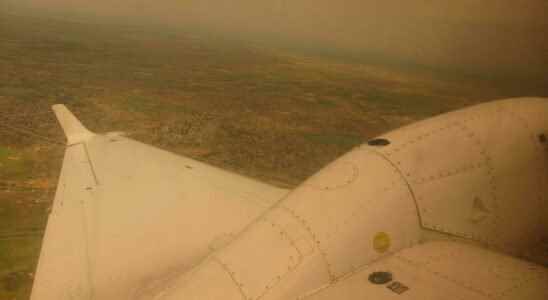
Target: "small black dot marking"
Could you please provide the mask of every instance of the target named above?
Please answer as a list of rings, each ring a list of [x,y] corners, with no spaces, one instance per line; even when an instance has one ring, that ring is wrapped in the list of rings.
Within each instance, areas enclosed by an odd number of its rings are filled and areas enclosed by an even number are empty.
[[[390,144],[390,141],[386,139],[382,138],[378,138],[367,141],[369,142],[366,143],[371,146],[385,146]]]
[[[546,134],[542,133],[543,134],[539,134],[538,137],[540,143],[546,144],[548,142],[548,138],[547,138]]]
[[[186,165],[184,166],[188,169],[192,169],[192,166],[188,165]]]
[[[385,284],[391,281],[392,281],[392,274],[389,272],[380,271],[378,272],[374,272],[369,275],[368,279],[371,283],[376,284]]]

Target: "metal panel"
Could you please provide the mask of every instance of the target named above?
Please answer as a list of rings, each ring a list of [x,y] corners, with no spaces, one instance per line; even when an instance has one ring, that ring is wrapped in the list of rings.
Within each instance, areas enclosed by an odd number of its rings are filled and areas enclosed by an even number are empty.
[[[418,242],[421,234],[417,211],[408,187],[396,168],[382,156],[365,148],[360,148],[345,155],[309,179],[260,219],[252,224],[231,243],[213,255],[224,264],[239,286],[245,299],[291,299],[307,291],[335,281],[374,261]],[[176,280],[182,285],[169,294],[183,297],[187,294],[185,276]],[[205,262],[196,269],[204,268],[210,262]],[[219,289],[215,284],[209,289]],[[331,180],[334,178],[344,178],[345,180]],[[199,280],[189,277],[190,281]]]
[[[378,147],[378,151],[397,166],[411,187],[418,204],[422,225],[426,228],[482,242],[520,255],[524,254],[547,235],[546,227],[548,185],[548,156],[538,136],[548,128],[548,99],[523,98],[493,102],[442,115],[381,136],[390,141],[390,145]]]
[[[363,268],[354,274],[334,284],[327,286],[300,299],[304,300],[367,299],[437,299],[460,300],[517,299],[539,300],[546,299],[548,278],[548,269],[508,256],[477,247],[455,242],[427,242],[401,251],[390,257]],[[370,282],[368,277],[374,272],[380,270],[391,273],[393,281],[383,284],[374,284]]]
[[[173,277],[173,273],[183,274],[214,250],[229,242],[231,236],[237,233],[286,194],[286,190],[280,189],[183,157],[116,135],[96,135],[84,144],[71,145],[67,151],[53,213],[48,222],[48,228],[44,241],[44,248],[33,292],[33,299],[71,299],[67,293],[77,295],[79,299],[86,299],[90,293],[97,299],[134,299]],[[77,287],[75,282],[79,282],[85,287]]]

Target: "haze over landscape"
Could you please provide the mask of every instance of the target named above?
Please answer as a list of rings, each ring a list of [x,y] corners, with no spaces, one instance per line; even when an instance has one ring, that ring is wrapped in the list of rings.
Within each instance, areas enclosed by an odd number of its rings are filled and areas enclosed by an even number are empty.
[[[94,132],[123,131],[133,138],[161,148],[284,187],[294,186],[349,149],[378,134],[447,111],[499,98],[519,96],[548,96],[548,2],[540,0],[528,1],[489,0],[485,1],[373,1],[281,0],[275,1],[227,0],[147,1],[143,0],[97,1],[71,0],[0,0],[0,299],[28,299],[49,208],[52,202],[64,151],[64,138],[49,106],[63,102]]]
[[[424,66],[441,70],[488,76],[503,76],[521,80],[536,80],[540,77],[546,77],[548,66],[548,2],[542,0],[524,1],[499,0],[477,1],[428,1],[422,0],[400,1],[365,1],[355,0],[333,1],[326,0],[266,1],[238,0],[234,1],[220,0],[155,1],[137,0],[112,1],[56,0],[36,0],[18,1],[8,0],[5,4],[10,10],[73,18],[86,18],[95,22],[117,21],[121,23],[164,24],[213,29],[246,40],[257,42],[285,42],[294,46],[314,48],[316,52],[345,54],[368,62],[399,63]]]

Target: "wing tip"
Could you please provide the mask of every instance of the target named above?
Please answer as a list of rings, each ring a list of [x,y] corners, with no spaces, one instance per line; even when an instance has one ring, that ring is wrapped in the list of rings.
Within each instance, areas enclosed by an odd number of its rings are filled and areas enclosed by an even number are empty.
[[[52,109],[56,115],[57,119],[63,130],[67,139],[67,145],[71,145],[81,143],[86,141],[93,137],[95,134],[87,129],[74,115],[65,105],[61,104],[52,105]]]

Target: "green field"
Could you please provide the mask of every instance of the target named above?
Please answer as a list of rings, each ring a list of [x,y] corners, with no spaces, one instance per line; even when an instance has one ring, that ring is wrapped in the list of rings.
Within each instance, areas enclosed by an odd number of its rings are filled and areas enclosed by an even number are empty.
[[[280,186],[292,187],[350,148],[380,133],[438,113],[495,98],[513,95],[517,83],[510,81],[459,78],[454,80],[419,67],[359,63],[352,63],[302,50],[278,50],[242,40],[232,40],[209,32],[138,25],[100,25],[4,14],[0,13],[0,161],[0,299],[28,299],[30,288],[49,207],[52,201],[63,154],[63,136],[48,107],[55,103],[65,103],[93,132],[124,131],[136,139]]]

